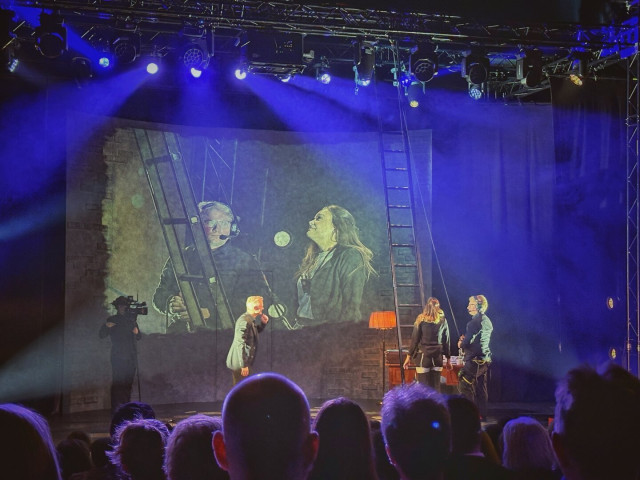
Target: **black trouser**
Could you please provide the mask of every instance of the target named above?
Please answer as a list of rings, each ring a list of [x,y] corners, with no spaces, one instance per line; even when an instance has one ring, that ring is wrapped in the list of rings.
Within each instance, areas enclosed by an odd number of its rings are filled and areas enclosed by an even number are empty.
[[[247,377],[242,376],[241,373],[241,369],[236,369],[238,370],[231,370],[232,374],[232,385],[235,385]]]
[[[427,355],[424,353],[420,353],[416,362],[416,378],[418,382],[432,388],[438,392],[441,392],[441,372],[443,368],[443,358],[442,351],[440,349],[435,353]]]
[[[486,419],[487,413],[488,390],[487,389],[487,378],[490,362],[475,360],[468,360],[464,365],[459,374],[459,383],[458,385],[459,393],[476,404],[483,419]]]
[[[114,412],[121,405],[130,401],[133,381],[136,373],[136,357],[124,356],[126,357],[111,357],[112,371],[111,402],[111,411]]]

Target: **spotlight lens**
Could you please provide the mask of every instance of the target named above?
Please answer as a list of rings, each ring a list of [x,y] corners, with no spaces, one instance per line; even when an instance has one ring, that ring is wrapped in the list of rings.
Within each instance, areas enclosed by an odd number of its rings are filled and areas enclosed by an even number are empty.
[[[200,78],[202,74],[202,71],[198,69],[194,68],[191,68],[190,71],[191,75],[195,78]]]
[[[411,76],[407,75],[403,75],[400,79],[400,84],[404,87],[408,87],[411,85],[412,81],[412,80]]]
[[[320,79],[319,79],[322,84],[329,84],[331,81],[331,75],[328,73],[323,73],[320,77]]]
[[[98,62],[99,66],[103,68],[108,68],[110,65],[110,61],[108,57],[101,57]]]
[[[583,85],[583,81],[581,77],[580,79],[580,76],[575,74],[570,74],[569,79],[577,86],[581,86]]]
[[[365,87],[370,85],[371,81],[371,79],[363,79],[359,81],[360,86],[361,86]]]
[[[288,83],[292,78],[292,76],[290,75],[283,75],[285,76],[281,76],[280,79],[283,83]]]
[[[411,108],[416,108],[420,105],[419,104],[418,100],[410,100],[409,104]]]
[[[239,80],[243,80],[246,78],[247,74],[245,70],[239,68],[235,70],[235,77]]]
[[[476,85],[471,85],[469,88],[469,95],[472,99],[477,100],[481,99],[482,97],[482,92],[480,88]]]
[[[148,64],[146,69],[149,74],[155,74],[158,72],[159,68],[157,64],[153,62],[152,62]]]
[[[14,73],[16,70],[19,64],[19,60],[15,58],[14,57],[9,63],[7,68],[10,73]]]

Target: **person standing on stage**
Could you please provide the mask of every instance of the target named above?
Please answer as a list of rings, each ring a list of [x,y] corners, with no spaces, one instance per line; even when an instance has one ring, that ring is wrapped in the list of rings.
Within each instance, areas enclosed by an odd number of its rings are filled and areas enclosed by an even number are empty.
[[[246,312],[236,320],[234,338],[227,357],[226,364],[228,368],[232,371],[233,385],[236,385],[243,377],[247,377],[250,373],[250,368],[253,364],[256,356],[258,345],[258,334],[264,329],[270,319],[262,313],[264,308],[263,302],[263,298],[259,296],[252,296],[247,298],[246,305]]]
[[[311,240],[296,276],[298,300],[297,319],[302,326],[311,326],[331,322],[357,322],[362,320],[360,307],[365,283],[371,274],[375,274],[371,261],[373,254],[360,240],[354,218],[348,210],[336,205],[330,205],[320,210],[309,223],[307,237]]]
[[[443,354],[446,358],[446,369],[452,369],[450,358],[450,339],[448,325],[438,299],[430,296],[422,312],[415,320],[409,349],[403,365],[405,371],[409,366],[410,361],[413,357],[416,367],[417,381],[441,392],[441,373],[443,366]]]
[[[459,374],[459,391],[463,396],[476,403],[483,419],[486,419],[488,395],[487,384],[487,376],[491,362],[490,340],[493,328],[492,323],[486,313],[488,306],[487,298],[483,295],[470,296],[467,309],[472,318],[467,325],[465,334],[461,336],[458,342],[458,347],[464,351],[464,365]]]
[[[129,311],[130,300],[123,296],[119,296],[111,303],[117,308],[117,314],[109,317],[99,330],[99,337],[103,338],[107,336],[111,337],[111,357],[112,375],[111,398],[111,408],[112,414],[121,405],[130,401],[133,381],[137,370],[137,349],[136,342],[142,337],[137,322],[137,314]]]

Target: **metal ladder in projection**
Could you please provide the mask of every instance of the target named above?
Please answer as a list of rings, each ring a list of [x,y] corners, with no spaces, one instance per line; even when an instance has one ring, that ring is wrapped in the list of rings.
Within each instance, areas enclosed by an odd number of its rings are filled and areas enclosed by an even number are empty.
[[[216,268],[200,218],[186,166],[183,160],[178,140],[175,133],[134,129],[135,135],[154,204],[173,266],[177,282],[190,318],[189,327],[232,328],[234,316]],[[190,266],[185,257],[186,246],[194,246],[200,265],[196,267],[196,271],[189,271]],[[217,306],[213,312],[206,309],[206,305]],[[208,298],[199,298],[204,295]]]
[[[424,303],[424,286],[419,248],[416,242],[413,182],[411,163],[411,155],[407,123],[403,110],[402,92],[398,86],[398,130],[388,128],[381,119],[380,111],[381,107],[379,98],[378,111],[379,145],[383,173],[388,235],[390,250],[391,269],[395,310],[399,361],[400,366],[404,361],[402,350],[408,348],[415,319],[422,310]],[[402,383],[405,383],[404,369],[400,368]]]

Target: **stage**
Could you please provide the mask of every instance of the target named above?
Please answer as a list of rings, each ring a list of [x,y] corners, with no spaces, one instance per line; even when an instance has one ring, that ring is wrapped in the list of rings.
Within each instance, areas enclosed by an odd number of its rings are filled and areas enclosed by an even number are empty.
[[[88,434],[92,440],[109,435],[110,417],[110,410],[99,410],[63,415],[50,416],[49,421],[54,441],[57,444],[73,431],[82,431]],[[553,403],[489,403],[489,414],[487,422],[483,422],[483,426],[493,424],[505,419],[509,419],[521,416],[529,416],[538,420],[544,425],[548,424],[548,419],[553,416],[554,407]],[[213,402],[211,403],[188,403],[159,405],[153,406],[156,413],[157,418],[172,426],[181,420],[192,415],[199,414],[214,416],[221,416],[222,402]],[[362,400],[355,400],[363,409],[369,418],[373,420],[380,420],[380,402],[375,400],[366,399]],[[313,398],[310,402],[312,417],[314,417],[324,401]]]

